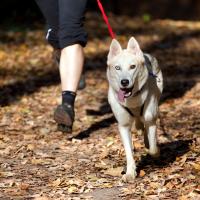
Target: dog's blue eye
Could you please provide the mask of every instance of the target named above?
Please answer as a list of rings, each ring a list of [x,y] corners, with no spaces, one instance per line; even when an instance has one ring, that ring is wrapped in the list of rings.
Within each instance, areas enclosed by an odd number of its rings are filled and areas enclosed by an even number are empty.
[[[136,65],[132,65],[131,64],[130,69],[135,69]]]
[[[120,66],[115,66],[116,71],[117,70],[120,70],[121,69]]]

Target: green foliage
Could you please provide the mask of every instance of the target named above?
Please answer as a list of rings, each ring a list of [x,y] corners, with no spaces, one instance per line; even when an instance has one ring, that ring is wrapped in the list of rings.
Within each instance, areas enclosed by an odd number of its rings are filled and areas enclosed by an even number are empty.
[[[144,22],[148,23],[149,22],[151,21],[151,15],[147,13],[146,13],[144,14],[143,14],[142,18]]]

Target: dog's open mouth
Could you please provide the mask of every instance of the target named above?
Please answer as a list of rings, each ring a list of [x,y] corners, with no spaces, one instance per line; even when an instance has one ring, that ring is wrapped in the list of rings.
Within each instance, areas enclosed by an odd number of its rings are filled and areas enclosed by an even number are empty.
[[[118,97],[119,101],[124,102],[125,98],[127,98],[131,96],[132,94],[133,87],[129,88],[120,88],[120,90],[118,92]]]

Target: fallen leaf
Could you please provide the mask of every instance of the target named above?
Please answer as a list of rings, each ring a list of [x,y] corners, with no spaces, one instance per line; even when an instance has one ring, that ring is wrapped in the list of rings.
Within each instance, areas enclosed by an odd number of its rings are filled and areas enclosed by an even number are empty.
[[[21,190],[28,190],[30,186],[29,184],[25,183],[21,183],[19,186]]]
[[[75,186],[73,185],[69,187],[68,190],[69,195],[70,194],[74,193],[78,191],[78,188]]]
[[[185,156],[182,156],[181,160],[179,160],[180,164],[180,166],[183,166],[185,163],[187,159],[187,155],[183,155]]]
[[[34,200],[52,200],[50,198],[46,197],[35,197]]]
[[[42,128],[39,130],[41,134],[45,134],[43,135],[48,134],[49,134],[51,130],[48,128],[44,128],[46,127]]]
[[[117,167],[115,168],[110,168],[106,170],[103,171],[104,174],[112,176],[122,176],[122,174],[121,174],[123,170],[123,167]]]
[[[113,145],[114,141],[110,141],[107,143],[107,147],[109,147]]]
[[[172,189],[174,186],[175,185],[170,182],[169,182],[164,186],[168,188],[168,189]]]
[[[134,141],[133,144],[135,149],[139,149],[143,147],[143,146],[140,142],[136,141]]]
[[[61,181],[62,183],[61,178],[56,179],[55,181],[53,181],[51,185],[54,187],[58,187],[61,183]]]
[[[33,144],[28,144],[27,146],[27,150],[32,151],[35,149],[35,145]]]
[[[15,173],[11,172],[0,172],[0,177],[11,177],[15,175]]]
[[[140,170],[139,177],[144,177],[145,175],[146,174],[144,170]]]
[[[95,182],[95,180],[96,182],[99,178],[96,176],[97,175],[92,173],[88,175],[87,178],[88,179],[91,181]]]
[[[35,158],[31,160],[31,163],[35,165],[38,165],[43,163],[43,160],[41,159],[35,159]]]
[[[192,163],[192,164],[195,169],[196,170],[200,171],[200,164]]]
[[[188,196],[184,195],[180,197],[179,196],[178,200],[188,200]]]

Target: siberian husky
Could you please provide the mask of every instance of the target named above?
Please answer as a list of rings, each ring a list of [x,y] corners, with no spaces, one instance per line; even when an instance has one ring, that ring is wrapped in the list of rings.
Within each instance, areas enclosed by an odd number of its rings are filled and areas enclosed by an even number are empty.
[[[155,58],[148,54],[144,54],[141,50],[137,41],[132,37],[129,41],[126,49],[122,49],[119,43],[116,39],[113,39],[109,51],[107,61],[107,76],[109,84],[108,100],[114,114],[118,122],[118,127],[125,151],[127,164],[126,173],[122,177],[124,181],[132,181],[136,176],[136,167],[133,155],[133,148],[131,134],[131,129],[134,121],[137,130],[142,130],[144,133],[144,142],[149,154],[154,157],[158,157],[160,152],[157,144],[156,127],[156,122],[158,115],[159,106],[158,106],[160,97],[163,89],[163,80],[162,73]]]

